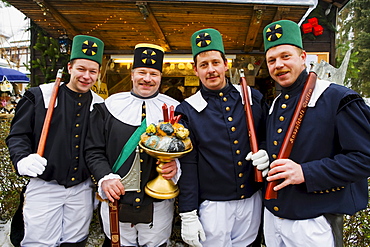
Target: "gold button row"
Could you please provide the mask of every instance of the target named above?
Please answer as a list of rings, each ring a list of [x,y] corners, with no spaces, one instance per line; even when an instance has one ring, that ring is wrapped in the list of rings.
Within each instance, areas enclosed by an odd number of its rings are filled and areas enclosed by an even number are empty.
[[[341,186],[343,187],[332,188],[330,191],[329,189],[322,191],[314,191],[314,193],[321,193],[319,194],[334,192],[339,191],[344,188],[346,187]]]

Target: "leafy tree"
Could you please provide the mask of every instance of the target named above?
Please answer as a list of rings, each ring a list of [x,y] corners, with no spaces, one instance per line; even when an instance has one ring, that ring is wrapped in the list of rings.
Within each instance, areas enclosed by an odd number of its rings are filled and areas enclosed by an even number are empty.
[[[370,5],[368,0],[353,0],[339,13],[338,26],[340,27],[337,38],[338,45],[337,48],[337,61],[341,62],[347,49],[352,48],[352,53],[346,77],[345,84],[362,95],[364,97],[370,97],[370,25],[368,25],[370,18]]]
[[[348,67],[345,81],[345,85],[348,86],[359,93],[364,97],[370,97],[370,27],[368,23],[370,20],[370,5],[368,0],[352,0],[338,15],[337,23],[338,27],[337,40],[337,48],[336,52],[337,60],[337,64],[341,64],[347,50],[352,48],[352,52]],[[370,246],[370,205],[368,205],[367,209],[361,211],[352,216],[345,216],[344,233],[344,245],[350,247],[354,246],[361,247]]]

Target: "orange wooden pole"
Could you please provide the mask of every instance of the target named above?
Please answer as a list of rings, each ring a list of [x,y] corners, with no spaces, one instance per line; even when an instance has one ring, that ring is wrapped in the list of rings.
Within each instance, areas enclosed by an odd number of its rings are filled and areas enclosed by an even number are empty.
[[[38,146],[37,153],[41,156],[43,156],[47,138],[49,131],[51,121],[54,109],[54,107],[58,93],[60,82],[62,77],[63,69],[59,69],[57,73],[56,80],[53,89],[46,115],[45,117],[43,126]]]
[[[284,159],[289,158],[292,149],[304,116],[306,112],[310,98],[311,98],[316,82],[317,76],[314,72],[310,72],[303,89],[300,98],[296,107],[290,123],[279,153],[276,159]],[[278,198],[277,192],[272,189],[281,182],[277,180],[271,182],[268,182],[265,195],[266,200],[274,199]]]
[[[254,120],[251,106],[248,92],[247,87],[247,83],[244,75],[244,71],[242,68],[240,71],[240,83],[242,88],[243,94],[244,103],[244,107],[247,123],[247,128],[248,128],[250,144],[252,153],[256,153],[259,149],[258,144],[257,137],[255,129]],[[257,167],[254,167],[255,181],[258,182],[263,182],[263,180],[262,171],[258,170]]]

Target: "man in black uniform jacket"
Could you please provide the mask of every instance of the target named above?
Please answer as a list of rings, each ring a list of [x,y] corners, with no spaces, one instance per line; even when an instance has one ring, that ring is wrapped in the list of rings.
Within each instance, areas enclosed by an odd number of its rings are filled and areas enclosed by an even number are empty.
[[[68,66],[68,71],[71,76],[69,82],[59,87],[57,100],[50,126],[43,158],[36,152],[54,83],[46,84],[28,90],[18,104],[9,135],[6,140],[12,161],[18,175],[31,177],[25,192],[23,211],[25,227],[25,233],[21,246],[85,246],[87,240],[93,208],[93,186],[83,155],[88,120],[93,103],[102,102],[102,98],[90,90],[93,84],[97,81],[100,71],[104,47],[104,43],[99,39],[89,36],[79,35],[74,38],[71,53],[71,60]]]

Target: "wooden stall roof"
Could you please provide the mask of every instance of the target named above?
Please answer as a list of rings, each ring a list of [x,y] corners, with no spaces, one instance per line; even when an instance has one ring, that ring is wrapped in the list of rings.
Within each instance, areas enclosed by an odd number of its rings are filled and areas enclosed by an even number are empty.
[[[105,54],[131,53],[137,43],[146,42],[158,44],[165,48],[166,52],[177,53],[190,53],[190,44],[189,40],[193,32],[202,28],[217,28],[222,34],[226,51],[238,53],[261,51],[263,48],[262,31],[265,25],[275,20],[282,19],[290,19],[298,23],[316,0],[294,1],[281,0],[275,1],[268,0],[262,1],[251,0],[247,1],[167,1],[163,0],[155,1],[132,1],[104,0],[100,1],[86,0],[8,0],[8,2],[18,9],[53,37],[57,38],[63,34],[67,34],[70,39],[79,34],[96,36],[105,42]]]

